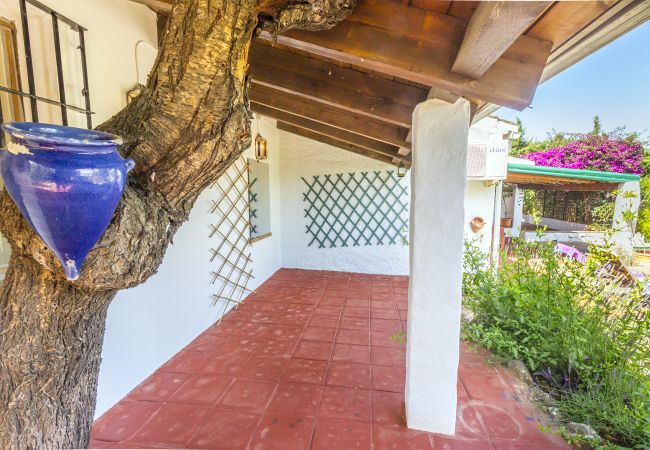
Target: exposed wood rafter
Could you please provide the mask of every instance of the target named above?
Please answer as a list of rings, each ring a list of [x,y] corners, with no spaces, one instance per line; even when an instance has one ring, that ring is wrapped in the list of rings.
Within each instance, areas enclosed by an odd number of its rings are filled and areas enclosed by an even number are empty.
[[[316,141],[322,143],[326,144],[364,156],[376,160],[381,161],[388,164],[395,165],[392,157],[379,154],[346,142],[340,141],[329,136],[319,134],[313,131],[298,127],[293,125],[278,121],[277,126],[278,129]],[[410,161],[405,161],[405,166],[410,166]]]
[[[409,129],[385,122],[330,105],[317,102],[266,86],[253,83],[251,87],[250,97],[252,102],[283,111],[337,128],[400,147],[411,147],[405,141]]]
[[[410,85],[389,80],[348,68],[341,67],[334,64],[265,45],[254,44],[251,51],[251,71],[253,82],[331,105],[408,128],[411,123],[413,106],[424,100],[427,94],[426,90]]]
[[[465,96],[470,96],[517,109],[523,109],[530,104],[552,46],[549,42],[527,36],[520,36],[479,80],[472,80],[451,71],[466,30],[466,22],[461,19],[394,2],[362,0],[349,18],[332,29],[315,33],[303,31],[293,31],[278,37],[278,42],[288,46],[422,84],[436,87]],[[270,40],[270,35],[263,33],[262,38]]]
[[[337,128],[286,112],[253,102],[251,105],[253,111],[262,115],[275,119],[280,122],[288,124],[339,140],[386,156],[404,158],[399,152],[399,147],[381,142],[344,130]]]
[[[459,50],[452,68],[452,72],[473,79],[480,79],[488,70],[519,38],[530,26],[548,7],[553,2],[547,1],[491,1],[480,3],[473,15],[466,29],[462,44]]]

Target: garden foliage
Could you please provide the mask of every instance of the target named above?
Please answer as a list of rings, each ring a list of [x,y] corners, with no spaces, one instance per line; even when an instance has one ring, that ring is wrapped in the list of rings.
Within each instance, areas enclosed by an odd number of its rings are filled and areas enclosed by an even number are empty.
[[[636,230],[650,240],[650,156],[647,151],[647,144],[639,133],[626,131],[623,126],[608,132],[603,131],[599,118],[595,115],[593,129],[587,133],[569,133],[553,131],[543,140],[534,140],[527,137],[521,120],[517,119],[520,136],[513,143],[511,155],[534,161],[538,165],[553,167],[605,171],[609,172],[641,174],[641,204]],[[601,225],[610,224],[614,206],[612,196],[604,193],[594,198],[594,223]],[[533,192],[526,197],[526,204],[530,213],[539,202]]]
[[[650,448],[650,315],[648,311],[648,300],[641,287],[635,283],[626,288],[604,274],[612,257],[604,248],[593,248],[585,265],[556,255],[552,243],[518,241],[512,246],[513,257],[494,268],[474,244],[467,244],[463,285],[464,306],[474,312],[474,319],[463,328],[466,338],[484,346],[503,359],[521,359],[530,370],[538,384],[549,391],[558,402],[558,407],[566,420],[589,424],[605,438],[617,444],[635,448]]]

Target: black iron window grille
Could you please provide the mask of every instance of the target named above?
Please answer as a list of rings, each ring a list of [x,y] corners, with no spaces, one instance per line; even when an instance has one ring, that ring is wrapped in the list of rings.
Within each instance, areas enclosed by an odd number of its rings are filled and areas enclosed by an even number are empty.
[[[20,9],[24,52],[24,58],[28,88],[27,92],[7,86],[0,85],[0,91],[5,92],[13,96],[17,96],[22,100],[28,99],[31,113],[32,122],[38,122],[38,106],[39,102],[60,106],[61,112],[61,120],[63,125],[68,125],[68,110],[85,114],[87,127],[92,129],[92,115],[89,92],[84,33],[86,29],[74,21],[36,0],[18,0]],[[57,74],[58,92],[59,96],[58,100],[37,95],[35,86],[33,62],[27,8],[28,4],[51,17],[52,28]],[[61,46],[59,28],[59,23],[63,23],[78,33],[79,43],[78,47],[81,64],[81,76],[83,84],[82,94],[85,105],[81,107],[67,103],[65,90],[64,71],[61,55]],[[0,123],[4,121],[2,107],[0,103]],[[5,146],[3,133],[0,133],[0,145]]]

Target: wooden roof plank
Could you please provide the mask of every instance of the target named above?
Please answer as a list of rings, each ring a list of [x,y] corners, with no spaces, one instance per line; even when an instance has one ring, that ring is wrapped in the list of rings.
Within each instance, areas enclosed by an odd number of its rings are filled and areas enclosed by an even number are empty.
[[[475,11],[467,27],[462,44],[457,55],[452,68],[452,72],[474,79],[480,78],[553,2],[547,1],[530,1],[524,2],[514,1],[492,1],[490,2],[482,2]]]
[[[254,82],[274,87],[278,89],[389,122],[401,126],[410,127],[414,107],[426,98],[427,90],[378,77],[272,47],[256,44],[251,48],[251,74]]]
[[[319,134],[328,136],[343,142],[346,142],[389,157],[404,157],[399,152],[399,147],[365,137],[354,133],[317,122],[260,104],[252,103],[251,108],[255,112],[282,122],[315,132]]]
[[[391,157],[379,154],[368,150],[315,132],[282,122],[278,122],[277,127],[278,129],[322,143],[336,147],[340,149],[355,153],[365,157],[383,162],[387,164],[396,165]],[[405,162],[408,167],[410,163]]]
[[[411,147],[406,141],[409,129],[352,112],[326,104],[317,102],[263,85],[252,83],[250,95],[251,101],[334,127],[342,129],[386,143],[401,147]]]
[[[523,109],[530,104],[550,51],[551,43],[526,36],[520,36],[478,81],[453,73],[451,69],[461,44],[465,30],[465,22],[457,18],[391,2],[371,2],[367,0],[359,4],[351,16],[330,30],[315,32],[293,30],[277,38],[279,43],[305,51],[429,86],[435,86],[462,95],[466,95],[517,109]],[[385,14],[382,21],[378,14]]]

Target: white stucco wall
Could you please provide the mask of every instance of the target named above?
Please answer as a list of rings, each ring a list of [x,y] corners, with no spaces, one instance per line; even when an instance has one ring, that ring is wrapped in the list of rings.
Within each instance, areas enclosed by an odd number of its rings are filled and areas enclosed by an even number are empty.
[[[465,201],[465,215],[464,228],[465,238],[469,240],[478,240],[477,244],[483,253],[488,254],[490,250],[494,231],[493,226],[499,227],[499,220],[498,218],[495,225],[494,215],[495,195],[496,185],[487,185],[482,181],[468,180],[466,184]],[[477,233],[473,232],[470,226],[470,222],[475,217],[482,217],[485,221],[485,225]]]
[[[384,274],[408,274],[408,246],[401,244],[349,247],[322,248],[308,245],[310,239],[305,230],[306,224],[303,197],[305,185],[301,179],[319,175],[377,170],[395,170],[393,166],[299,136],[280,131],[280,144],[282,148],[281,160],[282,230],[283,267]],[[400,181],[408,185],[408,177],[403,177]]]
[[[213,306],[211,296],[217,292],[218,285],[210,285],[211,277],[210,272],[218,267],[218,261],[210,263],[210,248],[214,248],[219,241],[217,237],[209,238],[210,225],[216,222],[217,216],[209,214],[212,200],[220,197],[218,189],[214,188],[205,191],[198,199],[188,221],[179,230],[167,252],[158,273],[143,285],[119,293],[109,308],[99,380],[96,413],[97,417],[122,398],[134,387],[218,319],[221,309]],[[281,267],[280,166],[280,157],[278,133],[274,122],[268,119],[262,119],[257,126],[254,122],[252,130],[257,129],[268,140],[269,158],[265,161],[270,167],[271,237],[254,243],[251,248],[252,268],[255,278],[251,280],[249,286],[254,289]],[[245,152],[244,157],[253,157],[252,149]],[[233,213],[230,218],[236,219]]]
[[[137,84],[136,64],[136,44],[141,41],[154,46],[157,41],[155,13],[143,5],[127,0],[42,0],[43,3],[86,28],[85,38],[90,97],[94,125],[101,123],[121,109],[126,103],[126,92]],[[28,4],[27,8],[29,20],[35,83],[37,95],[58,100],[58,88],[54,55],[51,17]],[[61,37],[62,55],[66,85],[66,101],[83,107],[81,68],[79,56],[77,33],[71,31],[63,22],[59,22]],[[19,8],[17,0],[0,0],[0,16],[16,22],[18,46],[21,62],[22,88],[27,91],[27,79],[24,64],[24,52]],[[60,123],[60,108],[39,102],[39,122]],[[85,115],[69,111],[70,125],[85,127]],[[29,102],[25,102],[26,112],[29,119]]]

